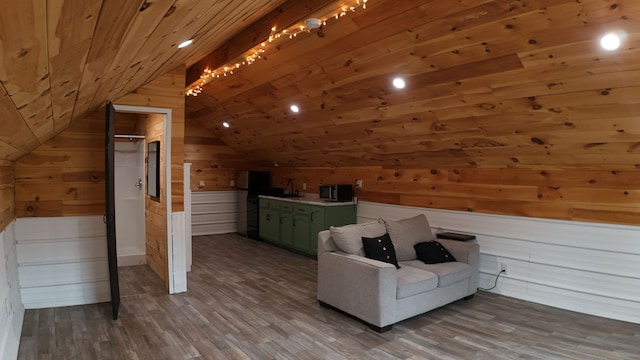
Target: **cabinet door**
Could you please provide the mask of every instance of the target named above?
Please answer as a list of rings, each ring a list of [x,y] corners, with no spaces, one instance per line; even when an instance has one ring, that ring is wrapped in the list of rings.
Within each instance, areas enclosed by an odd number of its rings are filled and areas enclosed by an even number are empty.
[[[259,208],[262,209],[267,209],[269,208],[269,204],[270,200],[268,199],[263,198],[259,198]]]
[[[281,212],[279,219],[279,239],[281,244],[287,246],[292,246],[293,240],[293,217],[292,213],[288,212]]]
[[[295,249],[309,253],[309,233],[310,219],[308,215],[296,214],[293,221],[293,243],[292,245]]]
[[[267,239],[267,238],[269,234],[269,230],[268,223],[269,223],[268,210],[264,209],[265,208],[259,208],[259,238],[263,239]],[[263,202],[261,198],[260,202],[261,206]]]
[[[308,251],[310,254],[317,255],[317,238],[320,231],[328,229],[328,227],[325,223],[325,208],[320,206],[313,206],[310,213],[309,220],[309,246]]]
[[[278,241],[279,237],[279,215],[277,211],[261,209],[260,212],[259,230],[259,234],[260,238],[270,241]]]

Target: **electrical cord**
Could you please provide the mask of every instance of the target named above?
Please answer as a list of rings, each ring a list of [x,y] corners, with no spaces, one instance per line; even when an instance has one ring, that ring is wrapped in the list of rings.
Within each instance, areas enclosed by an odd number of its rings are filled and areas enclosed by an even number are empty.
[[[479,287],[477,288],[484,291],[488,291],[494,289],[497,285],[498,278],[504,273],[507,271],[504,269],[497,274],[495,279],[494,284],[491,288],[483,288]]]

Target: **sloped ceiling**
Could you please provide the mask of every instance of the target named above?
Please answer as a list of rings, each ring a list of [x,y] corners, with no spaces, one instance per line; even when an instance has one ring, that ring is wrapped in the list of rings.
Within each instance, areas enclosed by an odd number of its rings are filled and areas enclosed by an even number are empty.
[[[104,104],[107,99],[114,100],[136,89],[177,66],[190,66],[221,45],[229,38],[281,4],[283,0],[244,0],[222,1],[198,0],[48,0],[25,0],[21,1],[3,1],[0,13],[0,159],[15,160],[64,130],[73,122]],[[177,50],[177,44],[190,38],[196,39],[193,46]]]
[[[461,1],[369,0],[367,9],[350,13],[320,29],[268,47],[261,60],[205,85],[201,95],[187,98],[187,119],[195,120],[244,157],[263,165],[323,167],[327,166],[494,167],[576,166],[639,169],[640,161],[640,1],[634,0],[469,0]],[[607,52],[599,46],[599,38],[610,31],[622,34],[622,48]],[[404,90],[393,90],[390,80],[402,75],[408,84]],[[295,102],[302,110],[296,115],[288,107]],[[223,128],[222,121],[230,122],[230,128]],[[193,67],[201,71],[203,63]]]
[[[262,60],[204,86],[204,93],[187,99],[187,121],[197,121],[244,158],[254,160],[257,165],[308,166],[510,167],[561,166],[640,168],[640,60],[640,2],[635,0],[466,0],[462,1],[410,0],[368,0],[367,7],[330,22],[322,28],[267,47]],[[16,160],[110,99],[114,100],[178,66],[188,66],[188,83],[194,82],[205,67],[214,69],[267,38],[271,26],[288,24],[353,1],[315,0],[219,0],[113,0],[95,1],[71,0],[45,1],[4,1],[0,17],[0,159]],[[610,30],[623,34],[623,46],[613,53],[600,49],[598,39]],[[408,87],[398,92],[389,85],[392,77],[405,76]],[[189,38],[197,40],[191,47],[177,50],[177,43]],[[288,108],[294,102],[303,110],[295,115]],[[228,121],[232,127],[223,129],[221,122]]]

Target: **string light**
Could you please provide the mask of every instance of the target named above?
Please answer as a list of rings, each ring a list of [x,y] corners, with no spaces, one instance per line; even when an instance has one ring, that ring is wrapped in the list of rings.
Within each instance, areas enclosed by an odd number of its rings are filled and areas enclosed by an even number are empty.
[[[255,46],[246,52],[241,61],[237,60],[223,65],[215,69],[205,69],[198,80],[186,89],[185,94],[191,96],[196,96],[202,92],[203,86],[216,79],[234,74],[234,70],[239,69],[244,66],[248,66],[263,58],[268,49],[274,47],[274,44],[282,39],[294,39],[298,34],[305,33],[310,33],[312,29],[307,27],[303,24],[296,24],[288,28],[279,30],[274,25],[271,29],[271,32],[267,40]],[[327,26],[327,21],[333,19],[338,20],[351,12],[355,12],[359,9],[366,9],[368,0],[357,0],[349,6],[342,6],[336,10],[330,12],[319,18],[321,22],[322,26]]]

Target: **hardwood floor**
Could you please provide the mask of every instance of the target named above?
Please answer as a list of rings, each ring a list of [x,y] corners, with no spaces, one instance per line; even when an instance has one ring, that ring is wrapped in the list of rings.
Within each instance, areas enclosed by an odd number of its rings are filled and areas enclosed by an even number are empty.
[[[189,293],[169,296],[164,293],[162,281],[146,266],[120,268],[122,303],[119,321],[111,321],[109,304],[102,304],[26,311],[18,359],[582,359],[640,359],[640,325],[594,317],[521,301],[481,291],[470,301],[463,300],[397,324],[388,333],[378,334],[361,322],[337,311],[321,307],[316,300],[316,261],[267,244],[232,235],[196,237],[193,242],[193,267],[188,278]]]

